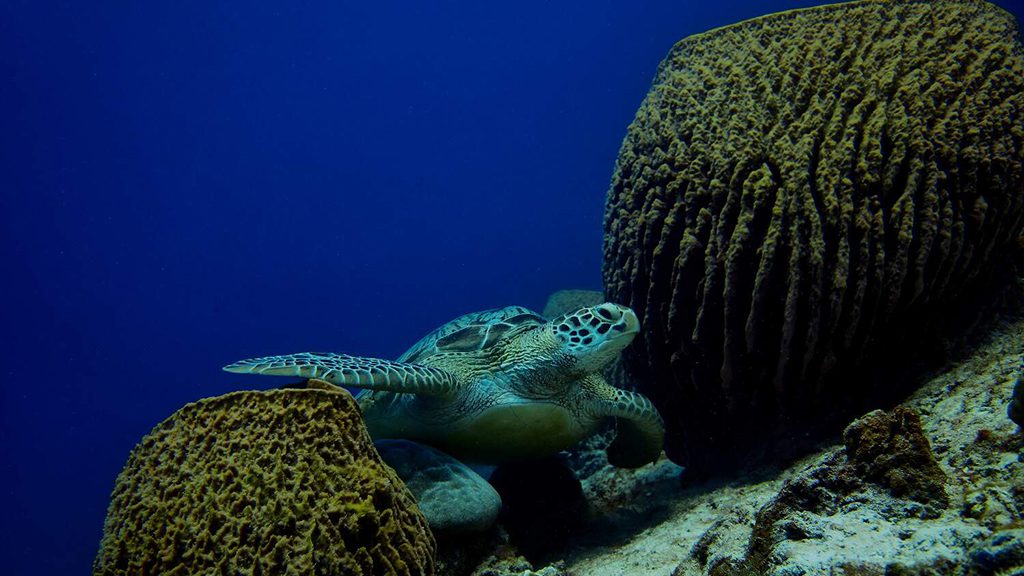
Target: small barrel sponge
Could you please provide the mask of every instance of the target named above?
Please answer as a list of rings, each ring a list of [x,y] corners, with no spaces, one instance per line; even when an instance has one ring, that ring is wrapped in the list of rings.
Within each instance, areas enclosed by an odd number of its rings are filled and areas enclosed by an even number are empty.
[[[642,386],[668,420],[668,456],[693,468],[739,465],[752,443],[785,434],[780,430],[829,417],[826,412],[860,402],[877,392],[853,375],[905,340],[916,340],[1005,256],[1024,223],[1022,165],[1024,130],[1024,60],[1013,17],[991,4],[975,0],[901,1],[866,0],[774,14],[690,37],[677,43],[664,61],[622,145],[606,206],[603,274],[607,299],[633,307],[644,327],[626,357]]]
[[[185,406],[151,431],[132,452],[113,492],[94,569],[95,575],[172,574],[232,574],[413,575],[433,573],[434,539],[409,490],[375,452],[354,399],[343,390],[287,389],[262,392],[240,392],[202,400]]]

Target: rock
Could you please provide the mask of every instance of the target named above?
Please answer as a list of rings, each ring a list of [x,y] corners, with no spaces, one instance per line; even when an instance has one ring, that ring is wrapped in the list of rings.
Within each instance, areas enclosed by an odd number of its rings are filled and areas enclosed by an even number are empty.
[[[506,557],[493,557],[488,559],[472,573],[472,576],[570,576],[563,569],[561,565],[551,565],[535,570],[532,564],[521,556],[510,556]]]
[[[261,392],[237,392],[188,404],[158,425],[136,446],[116,481],[94,570],[95,575],[169,574],[204,574],[417,575],[433,573],[434,539],[409,490],[374,451],[356,403],[346,390],[332,389],[284,389]]]
[[[946,476],[936,462],[927,438],[923,434],[920,418],[916,411],[905,407],[898,407],[890,412],[874,411],[853,422],[844,432],[843,437],[849,461],[864,479],[886,486],[894,496],[910,499],[942,508],[948,505],[948,498],[945,490]]]
[[[608,447],[614,439],[616,431],[613,421],[602,425],[601,429],[582,441],[565,453],[565,462],[578,480],[583,481],[606,468],[615,468],[608,462],[607,451]]]
[[[501,498],[492,486],[483,478],[463,463],[431,447],[405,440],[377,440],[375,445],[383,460],[394,469],[415,497],[420,509],[435,532],[482,532],[493,525],[501,508]]]
[[[932,510],[914,501],[895,497],[881,486],[864,479],[858,466],[848,460],[844,450],[837,450],[826,455],[792,479],[756,514],[745,555],[740,559],[720,556],[712,558],[705,551],[703,567],[707,574],[718,576],[736,576],[752,574],[948,574],[965,560],[966,554],[960,543],[976,540],[983,532],[981,528],[947,520],[956,514],[950,510]],[[714,531],[704,537],[714,539]]]
[[[496,524],[490,529],[484,532],[437,532],[436,573],[440,576],[469,576],[480,566],[487,563],[497,550],[502,550],[508,548],[508,535]]]
[[[1007,409],[1007,414],[1010,419],[1020,427],[1024,427],[1024,376],[1020,375],[1024,373],[1024,369],[1022,369],[1020,374],[1017,375],[1012,391],[1011,399]]]
[[[970,565],[966,573],[972,576],[976,576],[999,574],[1024,574],[1024,529],[1015,528],[1000,531],[995,533],[978,545],[974,547],[970,553]]]
[[[850,416],[912,391],[893,368],[904,365],[923,335],[934,334],[988,282],[1001,283],[1024,222],[1024,141],[1020,136],[1020,118],[1024,116],[1024,58],[1014,17],[991,3],[973,0],[901,1],[864,0],[783,12],[694,35],[677,43],[664,61],[622,144],[606,206],[603,275],[606,298],[635,309],[643,329],[625,355],[639,390],[653,400],[668,424],[666,453],[691,471],[726,471],[745,466],[767,446],[786,449],[809,432],[821,438]]]

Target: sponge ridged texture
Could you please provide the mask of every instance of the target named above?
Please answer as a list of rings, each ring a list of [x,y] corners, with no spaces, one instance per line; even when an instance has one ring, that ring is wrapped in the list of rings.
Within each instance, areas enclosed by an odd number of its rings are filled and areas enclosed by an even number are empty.
[[[1013,17],[992,5],[981,1],[866,1],[775,14],[690,37],[678,42],[664,62],[622,145],[605,210],[604,281],[608,299],[633,307],[644,325],[629,359],[668,422],[670,454],[679,454],[682,441],[692,456],[728,460],[731,449],[780,426],[864,393],[836,376],[871,359],[880,346],[914,336],[993,264],[996,255],[1021,233],[1024,118],[1024,61]]]
[[[390,468],[381,462],[363,425],[357,405],[346,391],[290,390],[239,392],[188,404],[151,431],[133,451],[116,482],[94,571],[98,575],[159,574],[214,574],[419,575],[433,572],[434,539],[411,494]]]

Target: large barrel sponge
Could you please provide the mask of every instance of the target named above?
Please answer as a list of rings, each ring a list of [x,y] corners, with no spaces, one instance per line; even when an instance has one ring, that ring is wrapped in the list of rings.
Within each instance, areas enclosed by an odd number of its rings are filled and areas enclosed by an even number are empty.
[[[746,457],[751,445],[859,403],[878,392],[857,375],[905,340],[929,333],[951,305],[976,288],[1022,230],[1022,138],[1024,134],[1024,61],[1014,18],[992,4],[978,1],[879,1],[868,0],[774,14],[686,38],[675,45],[663,63],[622,145],[605,210],[604,279],[607,298],[633,307],[644,327],[627,359],[668,423],[668,455],[695,468],[731,466]]]
[[[357,405],[347,392],[313,389],[288,389],[263,392],[239,392],[188,404],[152,430],[133,451],[116,482],[94,568],[96,575],[173,574],[222,574],[415,575],[433,573],[434,539],[411,494],[391,469],[381,462],[363,425]]]

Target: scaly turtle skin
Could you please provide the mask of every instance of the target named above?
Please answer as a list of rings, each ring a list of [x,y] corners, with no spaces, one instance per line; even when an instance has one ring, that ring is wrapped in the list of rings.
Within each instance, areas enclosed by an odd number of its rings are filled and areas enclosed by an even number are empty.
[[[432,331],[395,361],[327,353],[303,353],[246,360],[224,367],[226,371],[317,378],[338,385],[367,389],[358,397],[368,429],[375,439],[403,438],[431,445],[463,461],[491,464],[553,454],[570,447],[593,432],[605,417],[618,418],[617,436],[608,449],[609,462],[618,467],[637,467],[656,460],[662,449],[664,426],[659,413],[645,396],[611,387],[599,373],[633,338],[640,328],[636,315],[628,308],[610,303],[580,309],[549,321],[525,308],[515,306],[464,315]]]

